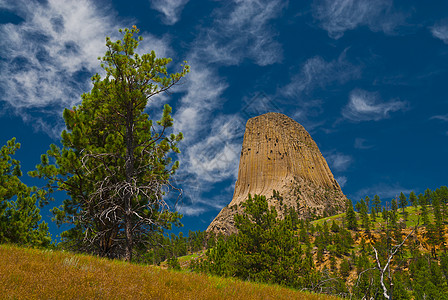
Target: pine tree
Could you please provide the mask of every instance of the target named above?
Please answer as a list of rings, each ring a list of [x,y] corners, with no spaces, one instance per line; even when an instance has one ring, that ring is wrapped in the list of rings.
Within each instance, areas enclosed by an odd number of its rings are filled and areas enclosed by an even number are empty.
[[[340,228],[336,223],[334,220],[333,220],[331,228],[331,231],[335,233],[339,232]]]
[[[398,210],[398,203],[396,198],[393,198],[391,204],[391,208],[394,213],[396,213]]]
[[[442,214],[444,219],[448,218],[448,206],[447,208],[448,202],[448,188],[447,186],[443,186],[436,190],[437,196],[438,196],[440,201]]]
[[[370,212],[370,199],[367,195],[364,200],[366,205],[367,213],[368,215]]]
[[[374,223],[376,222],[376,215],[375,208],[372,208],[372,212],[370,216],[371,218],[371,222]]]
[[[378,195],[375,195],[373,199],[373,205],[375,209],[375,211],[379,214],[381,211],[381,201]]]
[[[58,224],[67,223],[75,226],[62,235],[65,242],[76,249],[110,257],[123,257],[130,262],[132,258],[133,247],[145,241],[150,233],[170,226],[171,222],[177,222],[180,215],[167,210],[167,204],[163,199],[164,189],[169,183],[170,177],[178,167],[178,162],[172,162],[172,152],[179,152],[177,145],[182,138],[182,134],[165,135],[173,123],[170,106],[165,105],[161,120],[153,123],[145,109],[150,98],[166,91],[184,77],[189,70],[188,65],[183,66],[181,72],[168,74],[167,66],[171,60],[167,58],[156,58],[154,51],[140,56],[136,52],[141,37],[135,38],[139,31],[134,25],[133,29],[119,30],[123,35],[123,39],[113,42],[106,37],[107,52],[100,60],[106,74],[104,80],[97,74],[92,77],[93,87],[91,92],[82,95],[82,103],[72,109],[66,109],[63,114],[67,129],[62,132],[62,148],[52,145],[46,155],[42,155],[41,163],[31,175],[48,179],[47,198],[54,189],[65,191],[69,197],[60,208],[52,209]]]
[[[249,194],[249,198],[243,205],[246,211],[244,215],[234,215],[235,225],[238,230],[233,247],[229,251],[228,262],[232,265],[229,267],[232,272],[226,274],[244,279],[251,278],[258,281],[277,283],[293,287],[298,285],[298,281],[297,274],[301,274],[302,264],[301,260],[302,252],[299,242],[291,225],[291,221],[288,216],[283,220],[278,220],[275,208],[269,207],[265,197],[256,195],[252,198]]]
[[[418,199],[419,204],[420,204],[421,210],[420,212],[422,219],[424,225],[428,225],[430,224],[429,219],[427,205],[427,201],[426,197],[422,194],[419,194]]]
[[[389,213],[388,215],[388,210],[384,207],[383,206],[382,213],[382,217],[384,221],[387,221],[388,219]]]
[[[399,198],[399,204],[402,209],[403,215],[405,211],[404,210],[405,208],[408,204],[406,196],[401,191]]]
[[[433,197],[433,193],[429,188],[425,190],[424,197],[427,205],[431,205],[432,203]]]
[[[48,225],[44,222],[40,222],[41,218],[40,211],[36,204],[39,200],[40,192],[34,187],[29,187],[18,178],[22,176],[20,166],[20,162],[12,157],[20,147],[20,143],[16,143],[15,137],[7,142],[7,144],[0,149],[0,243],[14,243],[24,245],[47,247],[51,244],[51,238],[48,229]]]
[[[351,269],[351,267],[349,261],[347,259],[343,259],[341,263],[340,262],[339,270],[340,276],[345,279],[346,278],[349,276]]]
[[[345,217],[346,221],[346,225],[348,229],[353,230],[357,230],[357,223],[356,214],[353,208],[353,205],[350,199],[347,199],[346,206],[346,215]]]
[[[413,205],[416,209],[418,205],[418,201],[417,197],[413,191],[412,191],[409,196],[409,199],[412,205]]]
[[[436,236],[434,237],[437,242],[438,246],[439,245],[445,242],[444,233],[443,219],[442,210],[442,206],[440,202],[440,198],[436,196],[433,199],[433,205],[434,221],[434,225],[436,232]]]
[[[362,224],[362,225],[367,233],[368,232],[370,231],[370,222],[368,214],[368,208],[365,200],[363,199],[361,199],[360,204],[360,213]],[[367,196],[366,198],[368,198]]]

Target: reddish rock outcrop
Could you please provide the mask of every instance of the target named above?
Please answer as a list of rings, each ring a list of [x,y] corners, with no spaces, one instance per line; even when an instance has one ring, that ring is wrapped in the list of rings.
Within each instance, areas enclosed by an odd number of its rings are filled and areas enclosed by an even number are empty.
[[[246,200],[249,194],[265,195],[268,199],[269,204],[276,207],[280,217],[283,217],[284,206],[294,208],[302,218],[342,212],[346,198],[330,170],[326,161],[308,132],[299,124],[290,118],[280,113],[269,113],[249,119],[246,125],[240,160],[238,176],[232,201],[218,215],[209,226],[207,230],[219,233],[230,234],[236,232],[233,222],[233,215],[238,212],[243,212],[240,204]],[[278,191],[282,199],[278,201],[278,197],[273,197],[273,190]]]

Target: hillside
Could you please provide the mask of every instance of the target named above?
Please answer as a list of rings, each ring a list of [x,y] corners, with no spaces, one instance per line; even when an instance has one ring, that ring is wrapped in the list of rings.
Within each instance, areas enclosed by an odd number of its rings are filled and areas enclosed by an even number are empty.
[[[404,193],[382,206],[379,197],[375,195],[372,201],[367,197],[356,203],[356,213],[350,200],[348,200],[345,213],[325,218],[313,220],[302,220],[294,210],[284,208],[285,219],[278,219],[275,207],[269,207],[265,197],[256,195],[245,203],[246,215],[235,215],[235,225],[238,230],[236,235],[218,238],[217,244],[206,252],[206,256],[192,263],[191,268],[198,271],[230,277],[247,278],[256,278],[264,282],[276,282],[301,290],[305,289],[320,293],[336,295],[353,299],[390,299],[448,299],[448,255],[447,251],[448,229],[448,189],[444,186],[434,191],[428,190],[418,196],[411,192],[409,197],[411,208]]]
[[[176,272],[150,266],[131,264],[116,260],[110,260],[84,255],[77,255],[66,252],[30,249],[7,245],[0,245],[0,293],[3,299],[148,299],[316,299],[338,299],[330,296],[308,294],[277,286],[245,282],[241,281],[185,272]]]

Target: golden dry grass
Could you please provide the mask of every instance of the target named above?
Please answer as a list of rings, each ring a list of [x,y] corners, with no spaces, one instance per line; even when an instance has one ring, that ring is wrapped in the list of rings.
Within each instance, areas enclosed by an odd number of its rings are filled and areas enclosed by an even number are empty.
[[[84,255],[76,255],[72,253],[21,248],[9,245],[0,245],[0,294],[2,299],[313,299],[338,299],[324,295],[309,294],[273,285],[258,284],[185,272],[175,272],[155,267],[131,264]]]

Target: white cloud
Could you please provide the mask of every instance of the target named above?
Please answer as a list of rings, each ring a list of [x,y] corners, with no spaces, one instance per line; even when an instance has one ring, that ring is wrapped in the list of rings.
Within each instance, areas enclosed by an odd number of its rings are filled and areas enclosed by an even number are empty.
[[[13,7],[13,3],[10,2],[12,1],[7,2],[7,0],[0,0],[0,8],[5,9],[11,9]]]
[[[105,51],[104,40],[107,29],[111,27],[109,17],[105,16],[89,1],[76,1],[72,0],[64,1],[49,0],[46,5],[33,1],[18,4],[16,13],[22,16],[26,20],[19,24],[1,24],[0,33],[2,37],[0,54],[4,59],[1,63],[1,87],[5,92],[3,100],[8,101],[10,105],[17,108],[30,107],[43,107],[51,104],[64,105],[71,105],[79,100],[80,92],[88,88],[88,80],[78,81],[77,73],[92,71],[98,63],[96,58]]]
[[[157,57],[172,57],[174,53],[170,46],[171,40],[166,36],[159,38],[147,32],[140,32],[140,34],[143,38],[143,41],[140,42],[137,51],[140,54],[144,54],[152,52],[150,51],[155,51]]]
[[[325,156],[330,165],[334,171],[339,172],[347,170],[350,165],[353,161],[353,159],[351,156],[340,153],[331,153]]]
[[[193,115],[200,115],[196,118],[192,118],[189,120],[199,121],[190,129],[193,129],[191,133],[198,136],[194,139],[188,139],[183,147],[184,151],[181,155],[181,162],[185,171],[191,176],[197,179],[206,190],[206,185],[229,179],[236,180],[241,146],[242,137],[244,133],[244,124],[241,118],[237,116],[229,116],[219,115],[208,121],[200,121],[205,112],[196,111],[190,108]],[[183,131],[188,134],[188,131]]]
[[[346,184],[347,182],[347,177],[345,176],[340,176],[336,178],[336,180],[342,189]]]
[[[347,50],[344,50],[337,59],[326,61],[321,56],[316,56],[308,59],[302,66],[299,72],[291,76],[291,80],[286,86],[280,87],[277,91],[277,97],[284,97],[296,103],[297,109],[293,114],[293,118],[301,123],[308,131],[312,131],[315,127],[320,127],[325,122],[322,117],[317,121],[311,120],[311,118],[320,116],[323,112],[324,100],[309,98],[317,88],[323,89],[330,85],[335,83],[342,84],[352,79],[358,78],[361,73],[361,68],[350,63],[346,58],[346,54]]]
[[[437,24],[430,28],[431,32],[434,37],[439,39],[443,41],[446,44],[448,44],[448,23],[446,20],[445,22],[438,24]]]
[[[343,36],[345,31],[354,29],[359,26],[368,26],[373,31],[382,31],[389,34],[393,32],[396,27],[404,21],[404,16],[393,12],[393,0],[315,0],[313,4],[313,16],[319,21],[322,28],[326,30],[331,38],[337,39]]]
[[[286,6],[286,2],[279,0],[233,0],[229,6],[227,4],[215,12],[215,21],[212,26],[204,31],[197,40],[195,45],[197,58],[204,59],[209,62],[214,62],[227,65],[237,65],[245,58],[249,58],[255,61],[256,64],[263,66],[276,63],[282,61],[282,47],[275,39],[275,33],[268,25],[269,21],[279,17],[283,8]]]
[[[180,213],[187,216],[197,216],[202,214],[207,211],[205,208],[206,207],[197,207],[180,205],[176,208],[178,211]]]
[[[366,90],[356,89],[350,93],[348,104],[343,108],[342,113],[343,117],[352,121],[358,122],[365,121],[378,121],[389,117],[390,113],[406,109],[406,102],[397,100],[391,100],[388,102],[383,102],[378,93],[365,91]]]
[[[29,1],[19,0],[8,8],[25,20],[18,24],[0,24],[0,58],[0,89],[3,93],[1,100],[6,102],[14,111],[34,124],[36,130],[43,130],[52,136],[62,128],[61,117],[61,112],[63,108],[79,104],[81,94],[91,89],[90,76],[100,71],[100,65],[96,57],[103,56],[106,50],[104,37],[109,36],[113,39],[118,37],[118,25],[113,13],[106,6],[98,7],[92,0],[48,0],[46,4],[38,1]],[[168,52],[167,41],[158,39],[150,35],[143,35],[147,38],[142,42],[142,49],[150,45],[163,54]],[[55,123],[60,125],[56,131],[53,126]]]
[[[381,183],[376,185],[369,187],[364,188],[355,193],[355,200],[367,197],[368,196],[372,199],[374,195],[378,195],[381,198],[386,198],[390,199],[400,195],[401,191],[405,194],[408,194],[413,190],[404,188],[398,183]]]
[[[433,116],[429,119],[434,119],[444,121],[444,122],[448,122],[448,114],[444,115],[439,115]]]
[[[177,87],[181,91],[187,92],[180,100],[180,106],[176,109],[174,117],[176,121],[174,127],[174,131],[181,131],[185,133],[185,140],[188,144],[195,141],[199,138],[202,139],[209,134],[210,123],[209,123],[212,113],[222,105],[223,99],[221,99],[221,95],[228,85],[219,76],[217,72],[192,59],[188,59],[191,66],[191,72],[187,76],[182,85]]]
[[[366,140],[367,139],[360,138],[356,138],[354,144],[354,148],[359,149],[370,149],[374,147],[373,145],[369,145]]]
[[[231,195],[229,198],[229,192],[233,193],[233,185],[228,187],[232,189],[225,188],[223,192],[211,197],[200,197],[187,199],[183,199],[176,207],[180,213],[190,216],[197,216],[209,211],[219,211],[226,205],[230,203]]]
[[[190,155],[190,166],[189,171],[193,173],[202,180],[213,183],[221,181],[230,178],[236,179],[236,172],[238,167],[240,145],[235,143],[230,143],[219,141],[214,137],[210,137],[202,144],[197,144],[191,148]]]
[[[307,60],[303,65],[299,73],[292,76],[291,82],[285,87],[281,89],[281,93],[287,96],[296,98],[302,93],[311,91],[318,87],[322,88],[334,82],[344,83],[351,79],[359,77],[361,72],[360,67],[354,65],[347,61],[346,56],[346,51],[345,49],[337,59],[330,61],[326,61],[320,56],[313,57]]]
[[[179,21],[180,15],[184,7],[188,2],[190,0],[151,0],[151,7],[156,10],[162,13],[163,15],[163,22],[167,24],[168,25],[173,25]]]
[[[438,120],[442,122],[448,122],[448,114],[444,114],[446,115],[436,115],[431,117],[430,120]],[[447,130],[444,134],[444,135],[448,136],[448,132]]]

